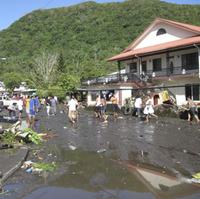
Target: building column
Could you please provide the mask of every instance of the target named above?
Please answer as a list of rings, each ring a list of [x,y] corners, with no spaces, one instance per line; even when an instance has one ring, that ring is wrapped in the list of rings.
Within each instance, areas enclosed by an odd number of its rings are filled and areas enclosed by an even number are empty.
[[[170,76],[170,70],[169,67],[170,69],[169,63],[170,65],[169,60],[169,52],[167,52],[166,55],[166,75]]]
[[[118,78],[119,76],[119,81],[121,81],[121,62],[120,61],[116,62],[118,63],[118,71],[119,75]]]
[[[199,72],[198,70],[199,74],[199,79],[200,77],[200,49],[198,45],[198,60],[199,64],[198,62],[199,66]]]
[[[197,67],[199,68],[198,75],[200,79],[200,47],[198,45],[194,44],[193,43],[194,47],[196,47],[198,51],[198,62],[199,66]]]
[[[143,74],[142,73],[142,60],[139,56],[139,75]]]

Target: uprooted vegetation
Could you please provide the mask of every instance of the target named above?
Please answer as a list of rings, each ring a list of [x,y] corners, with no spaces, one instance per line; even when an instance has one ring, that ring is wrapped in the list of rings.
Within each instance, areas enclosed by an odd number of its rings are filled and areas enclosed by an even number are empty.
[[[43,140],[41,135],[36,132],[30,128],[26,128],[22,130],[20,127],[20,122],[18,122],[14,124],[9,128],[5,129],[0,135],[0,141],[1,145],[0,148],[10,148],[14,146],[15,144],[19,144],[19,143],[23,144],[28,143],[41,144]]]

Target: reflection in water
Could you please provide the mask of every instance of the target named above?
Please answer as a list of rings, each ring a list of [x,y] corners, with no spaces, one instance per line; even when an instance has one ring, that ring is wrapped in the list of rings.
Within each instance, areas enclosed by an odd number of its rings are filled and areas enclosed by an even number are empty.
[[[134,127],[134,129],[139,139],[143,138],[146,142],[151,143],[154,141],[153,137],[155,130],[155,125],[149,124],[145,124],[142,122],[137,123]]]
[[[24,199],[34,199],[38,198],[43,199],[53,199],[57,198],[62,199],[134,199],[132,198],[141,199],[156,199],[151,194],[147,193],[135,193],[126,191],[122,191],[115,196],[113,195],[115,194],[110,194],[110,193],[115,191],[107,190],[107,192],[103,192],[101,191],[96,193],[94,192],[85,191],[80,189],[67,188],[49,187],[45,187],[47,188],[42,188],[34,192],[28,196],[23,198]]]

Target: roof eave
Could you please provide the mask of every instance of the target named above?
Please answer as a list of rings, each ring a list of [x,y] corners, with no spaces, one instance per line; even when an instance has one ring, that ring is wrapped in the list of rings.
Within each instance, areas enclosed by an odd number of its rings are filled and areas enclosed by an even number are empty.
[[[131,58],[143,56],[151,55],[159,53],[164,53],[170,50],[178,50],[184,48],[188,48],[194,46],[194,44],[188,44],[190,45],[185,45],[177,47],[172,47],[164,49],[152,51],[150,52],[141,53],[137,53],[129,55],[119,58],[118,58],[115,56],[107,60],[110,62],[113,61],[124,61]],[[195,44],[200,44],[200,42],[199,42]],[[119,53],[118,57],[120,55]]]

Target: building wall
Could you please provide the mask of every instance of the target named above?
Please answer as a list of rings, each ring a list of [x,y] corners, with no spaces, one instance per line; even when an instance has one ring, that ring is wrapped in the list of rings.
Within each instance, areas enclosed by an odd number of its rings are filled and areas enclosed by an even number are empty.
[[[195,34],[186,30],[185,30],[171,26],[167,24],[157,24],[157,25],[153,27],[149,34],[144,38],[143,39],[134,49],[137,49],[146,47],[151,46],[168,42],[189,37],[196,35]],[[160,28],[164,28],[165,29],[167,33],[162,35],[156,36],[157,32]]]
[[[178,106],[185,104],[186,104],[185,88],[186,87],[177,87],[175,88],[169,88],[170,91],[174,94],[176,98],[176,102]]]
[[[132,88],[129,89],[131,90],[127,90],[129,88],[125,88],[127,89],[125,90],[121,90],[121,98],[122,96],[121,101],[122,103],[119,105],[123,106],[125,103],[125,99],[130,98],[132,95]]]
[[[141,57],[141,60],[147,62],[147,70],[153,70],[153,59],[161,58],[162,62],[162,69],[166,69],[167,67],[167,62],[166,53],[162,53],[162,54],[153,55],[151,56]],[[195,48],[191,48],[193,49],[189,49],[172,52],[169,52],[169,57],[173,57],[174,63],[174,67],[181,67],[182,65],[181,55],[186,54],[197,52],[197,49]],[[122,62],[126,65],[125,71],[126,69],[126,73],[128,73],[130,72],[129,65],[130,63],[137,62],[137,73],[139,76],[139,59],[135,59],[130,59]]]
[[[119,107],[123,106],[125,103],[125,99],[131,97],[132,95],[132,87],[128,88],[127,87],[125,88],[123,87],[123,88],[120,88],[123,89],[124,88],[125,89],[126,90],[115,90],[114,93],[118,101],[118,103]],[[96,94],[99,92],[96,92],[88,91],[87,100],[87,106],[95,106],[96,102]],[[109,100],[107,103],[111,103]]]

